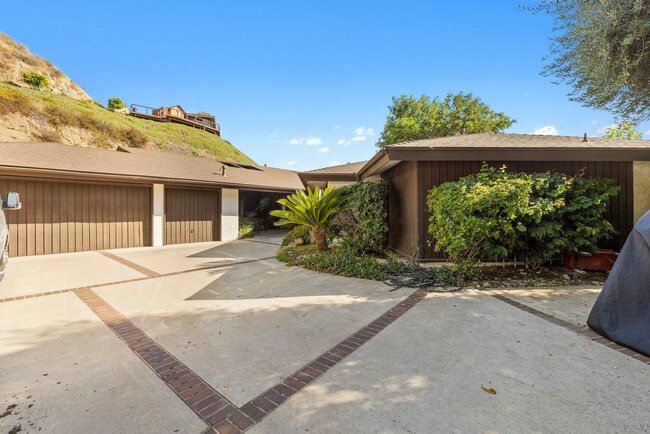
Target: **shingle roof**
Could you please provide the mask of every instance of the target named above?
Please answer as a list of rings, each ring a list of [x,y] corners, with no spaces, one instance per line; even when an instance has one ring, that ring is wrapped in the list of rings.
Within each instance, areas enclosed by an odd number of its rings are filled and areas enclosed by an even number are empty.
[[[226,167],[226,176],[221,175],[223,164],[217,161],[198,157],[176,155],[163,152],[127,149],[128,152],[120,152],[52,143],[0,143],[0,169],[26,169],[52,171],[58,174],[85,174],[90,178],[100,176],[108,176],[122,178],[139,178],[161,183],[170,182],[193,184],[204,184],[228,187],[288,191],[304,188],[297,172],[263,166],[253,166],[258,170],[230,167]]]
[[[397,149],[404,148],[529,148],[533,147],[546,148],[586,148],[590,149],[599,148],[614,148],[619,147],[627,149],[650,149],[650,141],[594,138],[589,137],[587,142],[583,142],[583,137],[569,136],[558,136],[523,134],[510,134],[479,133],[475,134],[468,134],[439,138],[411,141],[387,146],[387,148]]]
[[[366,164],[367,160],[366,161],[356,162],[322,168],[303,172],[303,174],[354,174]]]

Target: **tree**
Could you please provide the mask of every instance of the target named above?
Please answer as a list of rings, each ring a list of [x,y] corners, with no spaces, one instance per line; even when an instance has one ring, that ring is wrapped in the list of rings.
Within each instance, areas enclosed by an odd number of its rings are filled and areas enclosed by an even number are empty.
[[[603,137],[604,138],[618,139],[639,140],[642,138],[642,133],[636,130],[635,126],[630,122],[624,121],[622,122],[608,127]]]
[[[488,132],[501,133],[517,121],[502,113],[494,111],[486,104],[472,94],[461,92],[457,94],[448,93],[444,100],[440,101],[437,97],[432,99],[425,95],[417,99],[412,96],[402,95],[398,97],[393,97],[386,123],[377,145],[381,148],[388,145],[413,140],[450,136],[464,133],[475,133]]]
[[[280,204],[285,206],[287,210],[274,210],[269,213],[273,216],[281,218],[274,225],[281,226],[292,224],[307,226],[311,229],[311,236],[319,251],[327,251],[326,235],[328,226],[339,213],[349,207],[349,199],[344,190],[330,187],[322,190],[317,186],[314,190],[307,186],[307,193],[298,189],[295,193],[277,201]]]
[[[114,97],[112,97],[108,99],[108,109],[113,110],[121,109],[125,107],[124,103],[120,98]]]
[[[551,38],[550,55],[551,61],[545,67],[541,75],[556,78],[556,83],[566,83],[574,89],[568,94],[570,100],[578,102],[584,106],[609,111],[617,117],[638,122],[650,118],[650,21],[650,3],[646,0],[541,0],[540,4],[529,9],[535,12],[544,12],[553,17],[555,37]]]

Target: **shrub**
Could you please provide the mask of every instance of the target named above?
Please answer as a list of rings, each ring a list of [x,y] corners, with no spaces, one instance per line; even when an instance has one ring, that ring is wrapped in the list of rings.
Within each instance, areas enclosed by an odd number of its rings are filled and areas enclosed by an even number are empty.
[[[444,250],[451,260],[455,261],[461,273],[471,270],[479,260],[495,260],[503,258],[523,259],[536,267],[568,250],[595,250],[598,241],[611,235],[614,229],[603,217],[608,199],[617,193],[618,189],[610,180],[586,178],[581,174],[574,177],[556,174],[545,174],[507,173],[504,166],[499,170],[484,165],[479,173],[462,178],[458,181],[446,183],[429,191],[427,202],[431,214],[429,232],[436,238],[435,251]]]
[[[29,71],[24,71],[22,74],[22,80],[27,84],[32,87],[36,89],[45,89],[49,87],[49,82],[46,76],[37,72]]]
[[[339,188],[350,198],[350,209],[346,210],[339,215],[335,222],[335,230],[339,236],[343,237],[350,246],[359,252],[382,252],[387,243],[388,225],[387,219],[388,211],[388,184],[382,180],[378,182],[361,182]]]
[[[302,225],[297,225],[286,234],[283,236],[281,246],[287,246],[295,240],[299,238],[304,240],[305,244],[309,244],[311,240],[310,239],[310,228],[306,226]]]
[[[238,238],[241,239],[253,237],[255,230],[255,229],[254,225],[250,222],[246,220],[242,219],[239,223]]]
[[[298,190],[293,194],[277,201],[280,204],[285,206],[287,210],[272,210],[269,215],[280,218],[274,225],[281,226],[296,224],[310,227],[312,239],[320,251],[327,251],[327,241],[326,237],[327,229],[335,217],[342,211],[349,207],[348,198],[344,191],[330,187],[322,190],[317,186],[314,190],[307,186],[307,192]]]
[[[112,97],[108,99],[108,109],[113,110],[121,109],[125,107],[125,105],[123,101],[119,98],[115,97]]]
[[[375,258],[367,256],[358,256],[348,249],[340,247],[327,252],[320,252],[310,255],[302,256],[299,261],[300,265],[307,269],[350,277],[354,277],[371,280],[384,280],[386,276],[384,268]]]
[[[149,141],[148,137],[143,133],[139,130],[135,128],[130,128],[121,131],[121,139],[128,144],[128,146],[136,148],[146,148]]]

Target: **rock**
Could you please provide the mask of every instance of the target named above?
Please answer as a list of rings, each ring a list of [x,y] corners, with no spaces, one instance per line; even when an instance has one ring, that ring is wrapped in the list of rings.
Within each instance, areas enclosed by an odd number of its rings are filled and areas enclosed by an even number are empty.
[[[563,276],[562,276],[564,280],[569,281],[571,280],[571,277],[567,274],[563,274]]]
[[[578,269],[573,270],[573,273],[579,275],[586,275],[587,273],[586,271]]]

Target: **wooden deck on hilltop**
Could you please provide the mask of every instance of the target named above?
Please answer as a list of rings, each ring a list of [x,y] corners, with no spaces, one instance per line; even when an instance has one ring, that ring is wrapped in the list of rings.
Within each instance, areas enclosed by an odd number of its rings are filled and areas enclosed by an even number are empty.
[[[220,136],[220,125],[203,119],[193,114],[184,113],[183,117],[170,115],[165,113],[164,110],[140,105],[132,104],[130,107],[130,115],[139,118],[161,122],[168,122],[178,123],[201,129],[216,135]]]

